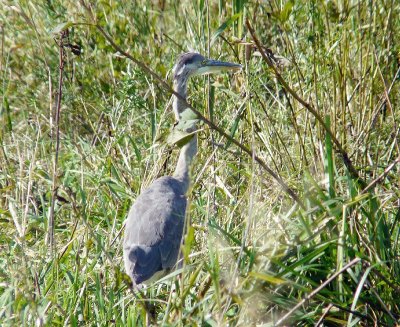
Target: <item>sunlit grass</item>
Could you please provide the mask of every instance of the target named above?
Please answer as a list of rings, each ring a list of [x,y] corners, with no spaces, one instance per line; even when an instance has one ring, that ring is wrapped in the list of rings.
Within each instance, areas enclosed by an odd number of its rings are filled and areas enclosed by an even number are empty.
[[[152,2],[143,0],[138,2],[99,1],[91,6],[93,17],[80,2],[4,2],[0,11],[0,96],[0,228],[0,325],[145,325],[149,318],[140,303],[146,301],[154,305],[158,325],[293,325],[366,326],[377,325],[394,326],[400,318],[399,210],[399,73],[400,5],[395,2],[283,2]],[[188,218],[190,225],[183,251],[185,259],[183,266],[136,297],[128,290],[123,273],[121,244],[124,220],[134,199],[154,178],[173,172],[178,150],[166,144],[167,136],[174,123],[169,94],[158,81],[116,51],[94,26],[95,22],[104,28],[117,45],[171,83],[171,71],[177,54],[192,49],[215,58],[243,63],[243,73],[193,79],[189,87],[189,103],[261,159],[299,196],[304,207],[295,202],[263,167],[229,140],[203,124],[199,137],[199,151],[193,169]],[[368,189],[350,175],[334,141],[311,112],[282,87],[265,61],[254,54],[253,41],[245,24],[247,18],[263,45],[289,60],[292,65],[280,70],[283,79],[300,98],[312,105],[340,143]],[[59,70],[58,32],[67,21],[70,43],[66,50],[60,118],[60,146],[56,176],[53,172],[56,132],[55,117]],[[54,252],[46,242],[54,179],[56,183]],[[83,49],[79,56],[73,53],[74,46]],[[342,268],[358,257],[348,270]]]

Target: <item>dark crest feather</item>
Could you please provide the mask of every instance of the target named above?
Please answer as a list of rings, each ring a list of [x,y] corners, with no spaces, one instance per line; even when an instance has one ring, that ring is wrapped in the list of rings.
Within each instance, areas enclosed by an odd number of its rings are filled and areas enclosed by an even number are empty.
[[[193,52],[189,52],[180,55],[177,60],[175,66],[173,70],[174,72],[174,76],[181,70],[182,66],[191,64],[195,62],[200,62],[204,60],[205,59],[201,54]]]

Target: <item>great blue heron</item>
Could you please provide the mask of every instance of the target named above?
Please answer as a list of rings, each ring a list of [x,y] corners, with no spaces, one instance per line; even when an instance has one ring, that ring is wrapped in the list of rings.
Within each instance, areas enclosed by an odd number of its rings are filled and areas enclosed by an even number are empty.
[[[126,221],[123,248],[124,263],[127,274],[131,277],[134,286],[136,287],[146,281],[151,282],[162,276],[175,266],[178,256],[183,232],[187,202],[186,195],[189,185],[189,172],[190,164],[197,151],[197,137],[193,136],[191,140],[182,147],[180,153],[176,168],[173,176],[164,176],[155,180],[151,185],[140,194],[131,208]],[[191,76],[212,73],[216,73],[229,70],[239,70],[242,65],[207,59],[197,53],[186,53],[179,56],[174,69],[174,90],[186,99],[188,80]],[[181,114],[186,108],[184,102],[174,96],[173,109],[177,120],[181,119]]]

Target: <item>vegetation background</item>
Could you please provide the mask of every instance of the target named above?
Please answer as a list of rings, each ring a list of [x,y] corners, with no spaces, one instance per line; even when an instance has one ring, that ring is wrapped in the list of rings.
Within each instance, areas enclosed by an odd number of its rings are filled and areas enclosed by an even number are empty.
[[[112,325],[141,326],[149,319],[140,304],[147,300],[155,305],[156,324],[185,326],[256,325],[269,326],[396,326],[400,318],[400,206],[399,151],[400,99],[400,2],[395,0],[269,1],[164,1],[138,0],[56,1],[0,0],[0,250],[0,326],[108,326]],[[199,138],[200,151],[193,168],[189,215],[190,224],[184,246],[185,265],[135,297],[129,291],[122,272],[121,247],[124,220],[134,199],[155,177],[173,172],[178,150],[165,142],[174,122],[171,112],[171,94],[158,79],[112,47],[102,31],[118,46],[171,84],[171,72],[176,56],[191,49],[212,57],[244,64],[241,74],[196,78],[191,82],[189,103],[228,134],[228,138],[203,123]],[[290,60],[290,67],[271,66],[256,47],[249,26],[263,46]],[[295,194],[297,202],[270,173],[275,172]]]

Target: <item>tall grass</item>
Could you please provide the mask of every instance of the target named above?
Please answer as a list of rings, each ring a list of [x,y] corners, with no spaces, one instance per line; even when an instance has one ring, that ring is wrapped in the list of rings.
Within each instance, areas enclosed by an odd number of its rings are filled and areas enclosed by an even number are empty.
[[[326,326],[395,326],[400,319],[399,240],[400,234],[399,121],[400,4],[395,1],[268,1],[264,2],[158,1],[117,2],[113,0],[92,2],[39,1],[1,2],[0,17],[0,120],[2,124],[0,131],[0,325],[102,325],[143,326],[150,320],[140,303],[149,302],[154,305],[157,325]],[[123,223],[132,201],[154,178],[173,172],[178,150],[165,142],[174,123],[171,111],[171,93],[143,65],[170,83],[171,70],[177,55],[190,49],[245,65],[242,74],[195,78],[190,86],[189,103],[221,130],[214,130],[205,123],[199,135],[199,152],[193,168],[187,234],[183,250],[185,265],[134,297],[127,287],[121,259]],[[255,40],[248,31],[251,26],[259,43],[291,61],[291,66],[278,70],[255,52]],[[59,123],[56,117],[60,69],[60,41],[65,50]],[[48,241],[50,216],[54,216],[54,247]],[[119,52],[115,45],[141,63],[141,67]],[[274,174],[300,199],[297,203]],[[115,44],[106,39],[95,24],[102,28]],[[60,39],[60,31],[68,31],[68,38]]]

